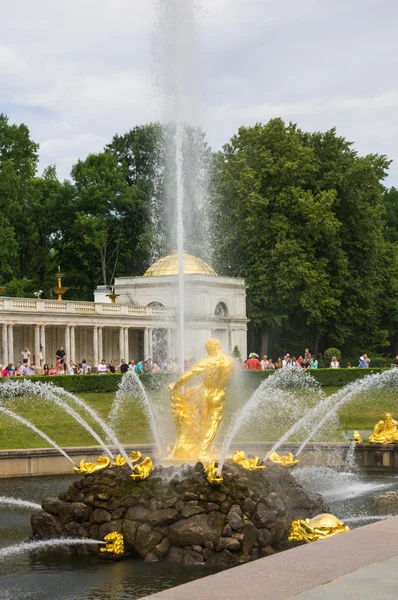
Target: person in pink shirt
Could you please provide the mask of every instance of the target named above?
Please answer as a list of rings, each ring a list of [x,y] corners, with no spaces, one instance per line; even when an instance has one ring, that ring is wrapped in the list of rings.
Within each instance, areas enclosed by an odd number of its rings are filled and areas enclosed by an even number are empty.
[[[12,370],[12,363],[9,363],[2,372],[2,377],[6,377],[11,376]]]

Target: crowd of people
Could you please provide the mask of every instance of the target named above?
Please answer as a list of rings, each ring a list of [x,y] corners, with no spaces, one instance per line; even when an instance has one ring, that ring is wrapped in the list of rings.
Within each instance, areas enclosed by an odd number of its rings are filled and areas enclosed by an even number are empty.
[[[121,359],[120,364],[116,365],[115,359],[108,362],[103,358],[98,365],[90,366],[84,357],[79,363],[67,359],[64,348],[60,346],[57,350],[53,364],[44,363],[42,348],[40,350],[40,374],[47,376],[70,375],[89,375],[92,371],[102,375],[119,373],[134,372],[138,374],[164,372],[179,372],[179,359],[162,359],[157,362],[150,359],[137,361]],[[297,369],[317,369],[319,365],[317,358],[307,348],[302,356],[296,357],[287,353],[274,362],[272,358],[265,355],[260,359],[258,354],[252,352],[247,360],[237,359],[237,368],[252,370]],[[4,377],[15,376],[32,376],[36,374],[36,360],[27,347],[21,353],[21,360],[14,365],[10,363],[5,366],[0,365],[0,376]],[[371,362],[366,353],[359,357],[359,364],[355,367],[349,362],[346,368],[368,368]],[[328,366],[332,369],[340,369],[340,363],[334,355]],[[195,359],[185,360],[185,370],[189,369],[196,363]]]
[[[136,374],[163,372],[175,372],[179,371],[179,363],[178,358],[172,359],[162,359],[157,362],[149,358],[146,360],[142,359],[137,361],[121,359],[120,364],[116,364],[115,359],[108,362],[103,358],[98,365],[94,365],[94,369],[84,357],[79,363],[67,359],[64,348],[61,346],[57,349],[53,363],[44,363],[42,347],[40,353],[40,374],[46,376],[71,375],[87,375],[93,372],[103,375],[106,374],[125,373],[129,371],[138,373]],[[28,347],[21,352],[21,360],[15,364],[0,365],[0,377],[21,376],[34,376],[36,374],[36,363],[35,356],[32,357]],[[192,359],[189,361],[185,361],[185,367],[190,368],[196,360]]]
[[[242,364],[242,368],[249,370],[291,369],[318,369],[319,364],[315,355],[310,352],[308,348],[306,348],[303,356],[296,357],[286,353],[283,358],[279,357],[276,362],[265,354],[260,362],[258,354],[252,352],[247,360]],[[359,358],[359,364],[355,367],[349,362],[345,368],[369,368],[370,360],[366,354],[362,354]],[[338,361],[336,356],[333,355],[328,368],[335,369],[340,368],[340,362]]]

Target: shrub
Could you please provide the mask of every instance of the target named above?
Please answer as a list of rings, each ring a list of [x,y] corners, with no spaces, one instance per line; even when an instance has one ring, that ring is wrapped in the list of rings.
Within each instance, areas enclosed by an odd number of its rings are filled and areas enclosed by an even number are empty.
[[[341,352],[339,349],[331,347],[326,350],[325,351],[323,356],[324,362],[325,367],[329,367],[331,361],[333,356],[336,356],[338,362],[339,361],[341,360]]]

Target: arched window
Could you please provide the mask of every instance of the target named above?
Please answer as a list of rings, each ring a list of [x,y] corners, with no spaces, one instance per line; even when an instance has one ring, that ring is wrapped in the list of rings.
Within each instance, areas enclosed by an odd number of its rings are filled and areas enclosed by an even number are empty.
[[[221,318],[228,317],[228,310],[227,306],[224,302],[220,302],[216,305],[215,312],[215,316],[219,318]]]
[[[161,302],[155,301],[151,302],[146,306],[150,307],[159,308],[164,308],[164,306]]]

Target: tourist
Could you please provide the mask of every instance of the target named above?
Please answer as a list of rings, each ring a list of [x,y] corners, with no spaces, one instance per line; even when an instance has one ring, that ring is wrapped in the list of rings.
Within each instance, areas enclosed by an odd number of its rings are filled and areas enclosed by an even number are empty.
[[[91,368],[87,363],[87,361],[84,357],[81,364],[81,374],[83,375],[87,375],[91,373]]]
[[[102,359],[100,364],[97,367],[97,374],[106,374],[107,372],[107,368],[105,359]]]
[[[281,357],[278,357],[277,362],[275,364],[275,369],[281,369],[283,365],[282,366],[282,361]]]
[[[245,364],[245,368],[249,370],[261,370],[261,364],[259,360],[259,356],[255,353],[253,352],[251,353],[250,353],[249,357]]]
[[[49,377],[50,376],[56,376],[58,375],[58,371],[56,367],[53,365],[52,364],[48,372]]]
[[[354,368],[351,363],[352,362],[348,362],[346,368],[350,369],[353,368]]]
[[[70,361],[68,366],[67,369],[67,374],[70,375],[74,375],[75,373],[75,366],[73,362],[74,361]]]
[[[24,376],[26,368],[24,364],[23,366],[23,370],[21,370],[22,368],[22,363],[20,362],[19,361],[16,365],[15,371],[14,375],[17,377],[22,376]]]
[[[356,368],[368,368],[369,365],[364,355],[362,356],[360,356],[359,361],[358,367]]]
[[[125,374],[128,370],[128,364],[126,364],[125,359],[121,359],[121,363],[119,369],[119,370],[121,374]]]
[[[368,357],[367,354],[362,355],[364,356],[364,359],[367,364],[367,367],[365,368],[369,368],[369,366],[371,361]]]
[[[261,361],[261,370],[264,370],[268,368],[268,360],[267,355],[264,355],[262,360]]]
[[[44,350],[43,345],[40,345],[40,366],[43,363],[44,359]]]
[[[141,374],[144,373],[144,369],[143,360],[139,360],[136,365],[136,372],[137,374]]]
[[[48,376],[49,372],[49,367],[47,363],[46,362],[43,366],[43,374],[44,376]]]
[[[64,362],[59,366],[58,371],[58,375],[63,376],[68,374],[67,370],[68,368],[65,362]]]
[[[166,372],[168,368],[167,360],[165,359],[164,358],[161,362],[160,367],[160,371],[162,372]]]
[[[135,365],[135,361],[134,360],[130,360],[128,366],[129,373],[130,372],[134,372],[135,374],[135,369],[136,369]]]
[[[282,368],[286,368],[287,364],[287,363],[291,361],[291,358],[289,353],[286,353],[282,361]]]
[[[157,373],[160,372],[160,366],[155,362],[154,362],[152,367],[152,371],[153,373]]]
[[[318,361],[315,356],[316,355],[312,355],[310,361],[310,369],[318,369]]]
[[[147,373],[151,372],[152,370],[152,359],[151,357],[147,359],[144,364],[144,372]],[[188,363],[186,360],[186,365],[188,365]],[[186,369],[184,370],[187,370],[187,366]]]
[[[273,359],[271,358],[268,359],[268,364],[266,368],[266,369],[271,370],[275,369],[275,364],[273,363]]]
[[[29,362],[31,354],[28,347],[24,347],[26,348],[21,352],[22,359],[22,363],[24,364],[26,364]]]
[[[337,362],[337,357],[335,356],[333,356],[331,361],[330,366],[331,369],[335,369],[340,368],[340,364],[338,360]]]
[[[111,360],[108,367],[108,372],[112,374],[115,374],[117,370],[117,367],[115,365],[115,361],[113,360]]]
[[[13,371],[12,367],[13,367],[12,363],[9,363],[2,372],[2,377],[8,377],[12,375],[12,371]]]
[[[60,347],[56,352],[56,361],[59,361],[59,364],[62,364],[64,361],[65,356],[65,352],[62,346],[60,346]]]

